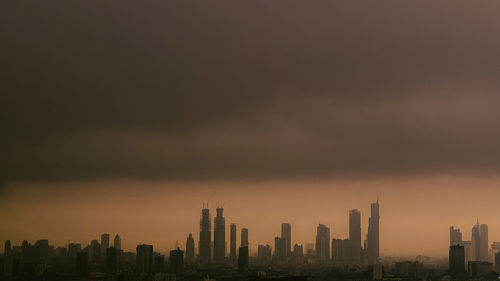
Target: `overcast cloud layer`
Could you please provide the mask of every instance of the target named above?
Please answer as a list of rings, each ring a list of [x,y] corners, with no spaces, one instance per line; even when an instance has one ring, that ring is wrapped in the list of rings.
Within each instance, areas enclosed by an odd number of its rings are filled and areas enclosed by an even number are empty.
[[[110,1],[13,1],[0,4],[0,180],[79,180],[107,178],[254,180],[281,178],[311,178],[397,176],[446,172],[467,173],[500,173],[500,3],[460,1],[386,1],[382,2],[334,1],[134,1],[129,3]]]

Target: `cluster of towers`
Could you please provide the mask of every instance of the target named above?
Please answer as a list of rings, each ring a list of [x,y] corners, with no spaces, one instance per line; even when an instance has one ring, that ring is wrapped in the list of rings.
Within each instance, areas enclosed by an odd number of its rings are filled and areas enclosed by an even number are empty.
[[[464,247],[464,260],[466,264],[469,261],[481,261],[485,262],[491,260],[490,255],[488,241],[488,224],[480,224],[478,220],[472,228],[471,236],[471,240],[466,241],[462,239],[462,234],[461,230],[450,226],[450,246],[456,246],[458,245]]]

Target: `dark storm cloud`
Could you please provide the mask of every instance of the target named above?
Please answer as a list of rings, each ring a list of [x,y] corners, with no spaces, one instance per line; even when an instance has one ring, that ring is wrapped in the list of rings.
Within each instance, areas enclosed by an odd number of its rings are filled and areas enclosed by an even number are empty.
[[[164,1],[137,2],[57,1],[48,2],[1,3],[0,14],[0,76],[1,152],[0,177],[6,180],[63,180],[120,177],[171,179],[264,179],[268,178],[400,175],[440,172],[496,172],[500,166],[499,142],[500,31],[499,4],[492,2],[475,3],[458,1],[381,2],[229,1],[208,2]]]

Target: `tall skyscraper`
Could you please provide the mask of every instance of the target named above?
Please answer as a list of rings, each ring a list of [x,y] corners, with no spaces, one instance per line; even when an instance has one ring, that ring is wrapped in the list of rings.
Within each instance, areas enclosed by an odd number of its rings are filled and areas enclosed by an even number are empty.
[[[102,234],[101,237],[101,248],[102,256],[105,256],[107,248],[109,248],[110,236],[109,234]]]
[[[211,222],[209,209],[204,207],[201,214],[200,225],[200,229],[199,246],[198,248],[199,252],[198,257],[200,262],[209,262],[211,257]]]
[[[140,274],[148,274],[152,273],[153,269],[153,246],[151,245],[142,244],[137,246],[136,251],[137,272]]]
[[[478,220],[477,223],[473,226],[472,231],[472,237],[473,259],[476,261],[488,261],[488,226],[485,224],[479,224]]]
[[[226,245],[225,240],[225,219],[223,215],[223,209],[224,208],[220,207],[216,209],[217,216],[214,219],[214,260],[219,262],[224,261],[225,257],[225,249]]]
[[[450,226],[450,246],[459,245],[463,244],[462,243],[462,234],[460,230],[461,229],[456,229],[452,226]]]
[[[195,244],[194,239],[191,233],[190,233],[186,241],[186,262],[187,264],[191,264],[194,263],[195,255]]]
[[[121,249],[121,239],[119,235],[117,233],[116,236],[114,238],[114,248],[118,250],[116,251],[120,251]]]
[[[231,222],[230,229],[230,254],[229,256],[231,261],[234,263],[237,261],[236,252],[237,246],[236,244],[237,228],[236,224],[232,223]]]
[[[319,263],[324,263],[330,260],[330,229],[324,225],[323,224],[319,224],[317,228],[316,243],[316,261]]]
[[[378,263],[379,259],[379,222],[380,218],[379,213],[379,203],[377,199],[377,202],[371,204],[371,217],[369,218],[369,222],[367,238],[367,250],[368,260],[369,266]]]
[[[244,246],[246,247],[241,247],[239,248],[238,261],[238,270],[240,274],[246,274],[247,270],[248,270],[249,260],[249,253],[248,246]]]
[[[279,237],[275,237],[275,246],[274,244],[275,250],[275,256],[278,260],[283,261],[286,256],[286,240],[283,238]]]
[[[285,247],[285,256],[289,257],[291,254],[291,224],[287,223],[282,223],[281,226],[281,238],[284,239]]]
[[[349,216],[349,237],[351,248],[351,259],[356,262],[360,261],[361,245],[361,214],[359,210],[355,209],[350,211]]]
[[[450,274],[454,277],[458,277],[464,275],[465,271],[465,254],[464,247],[458,244],[456,245],[451,245],[449,251],[449,266]]]
[[[249,246],[248,231],[248,229],[246,228],[242,228],[241,231],[241,247],[244,247]]]

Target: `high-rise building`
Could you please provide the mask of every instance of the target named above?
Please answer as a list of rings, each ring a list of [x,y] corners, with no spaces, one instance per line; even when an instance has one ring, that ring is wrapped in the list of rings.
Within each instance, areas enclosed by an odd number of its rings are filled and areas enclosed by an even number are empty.
[[[7,257],[11,255],[12,251],[11,246],[11,242],[10,240],[6,240],[5,242],[4,251],[4,257],[5,255]]]
[[[183,262],[184,258],[183,255],[183,251],[178,248],[175,250],[170,251],[169,266],[169,270],[170,272],[178,275],[182,273],[183,269]]]
[[[186,241],[186,262],[187,264],[191,264],[194,263],[195,255],[195,244],[194,239],[191,233],[190,233]]]
[[[246,228],[242,228],[241,231],[241,247],[244,247],[249,246],[248,231],[248,229]]]
[[[223,215],[223,209],[224,208],[220,207],[216,209],[217,216],[214,219],[214,260],[219,262],[224,261],[225,257],[225,249],[226,245],[225,238],[225,219]]]
[[[257,255],[258,261],[262,264],[266,264],[271,262],[272,254],[272,250],[270,245],[266,244],[267,245],[258,245],[258,257]]]
[[[498,272],[500,272],[500,252],[498,252],[494,254],[495,270]]]
[[[473,255],[474,257],[474,251],[472,245],[472,241],[462,241],[461,245],[464,246],[465,260],[465,264],[467,265],[469,261],[473,261],[474,260]]]
[[[361,245],[361,214],[359,210],[355,209],[349,212],[349,237],[351,249],[351,260],[358,262],[360,261]]]
[[[449,267],[450,273],[453,277],[457,277],[462,276],[465,272],[465,251],[463,246],[456,244],[458,245],[454,245],[450,246],[449,253]]]
[[[203,208],[200,221],[200,229],[199,246],[198,248],[199,252],[198,257],[201,262],[209,262],[211,257],[211,224],[210,213],[208,208]]]
[[[287,257],[291,255],[291,224],[287,223],[282,223],[281,226],[281,238],[284,239],[285,247],[285,256],[287,256]]]
[[[369,266],[378,263],[379,259],[379,223],[380,219],[379,212],[379,203],[377,199],[377,202],[371,204],[371,215],[369,219],[368,231],[367,238],[367,252]]]
[[[278,260],[282,261],[285,259],[286,255],[286,240],[280,237],[275,237],[275,246],[274,244],[275,252],[275,256]]]
[[[115,250],[116,248],[118,252],[119,251],[122,249],[121,246],[121,239],[119,235],[117,233],[116,236],[114,238],[114,245],[113,243]]]
[[[293,255],[292,253],[293,261],[296,264],[302,264],[303,262],[304,253],[303,252],[303,246],[301,245],[295,244],[293,250]]]
[[[472,240],[473,256],[473,260],[478,261],[488,261],[488,226],[485,224],[479,224],[478,220],[477,223],[473,226],[472,231]]]
[[[237,261],[236,252],[237,242],[236,244],[237,228],[236,224],[232,223],[231,222],[230,229],[230,254],[229,256],[231,261],[234,263]]]
[[[137,272],[140,274],[151,274],[153,270],[152,266],[153,264],[153,246],[151,245],[142,244],[137,246],[136,251]]]
[[[76,258],[77,254],[77,253],[81,251],[81,244],[71,243],[69,244],[68,245],[68,256],[71,258]]]
[[[101,257],[101,246],[98,241],[99,240],[92,240],[90,244],[89,251],[89,255],[90,261],[94,262],[98,261]]]
[[[248,272],[249,258],[249,253],[248,246],[244,246],[246,247],[241,247],[239,248],[238,261],[238,270],[240,273],[241,274],[246,274],[247,270]]]
[[[118,260],[118,256],[117,249],[114,248],[114,247],[110,247],[106,249],[106,253],[105,257],[106,263],[105,262],[106,268],[106,270],[109,272],[116,272],[117,270]]]
[[[463,244],[462,243],[462,234],[460,230],[461,229],[456,229],[452,226],[450,226],[450,246],[459,245]]]
[[[109,248],[110,236],[109,234],[102,234],[101,237],[101,251],[103,255],[103,257],[106,253],[108,248]]]
[[[323,224],[319,224],[317,228],[316,243],[315,247],[316,249],[316,261],[319,263],[324,263],[329,261],[330,259],[330,229],[324,225]]]
[[[158,254],[157,253],[154,257],[153,269],[154,273],[164,273],[165,271],[165,259],[164,255]]]

